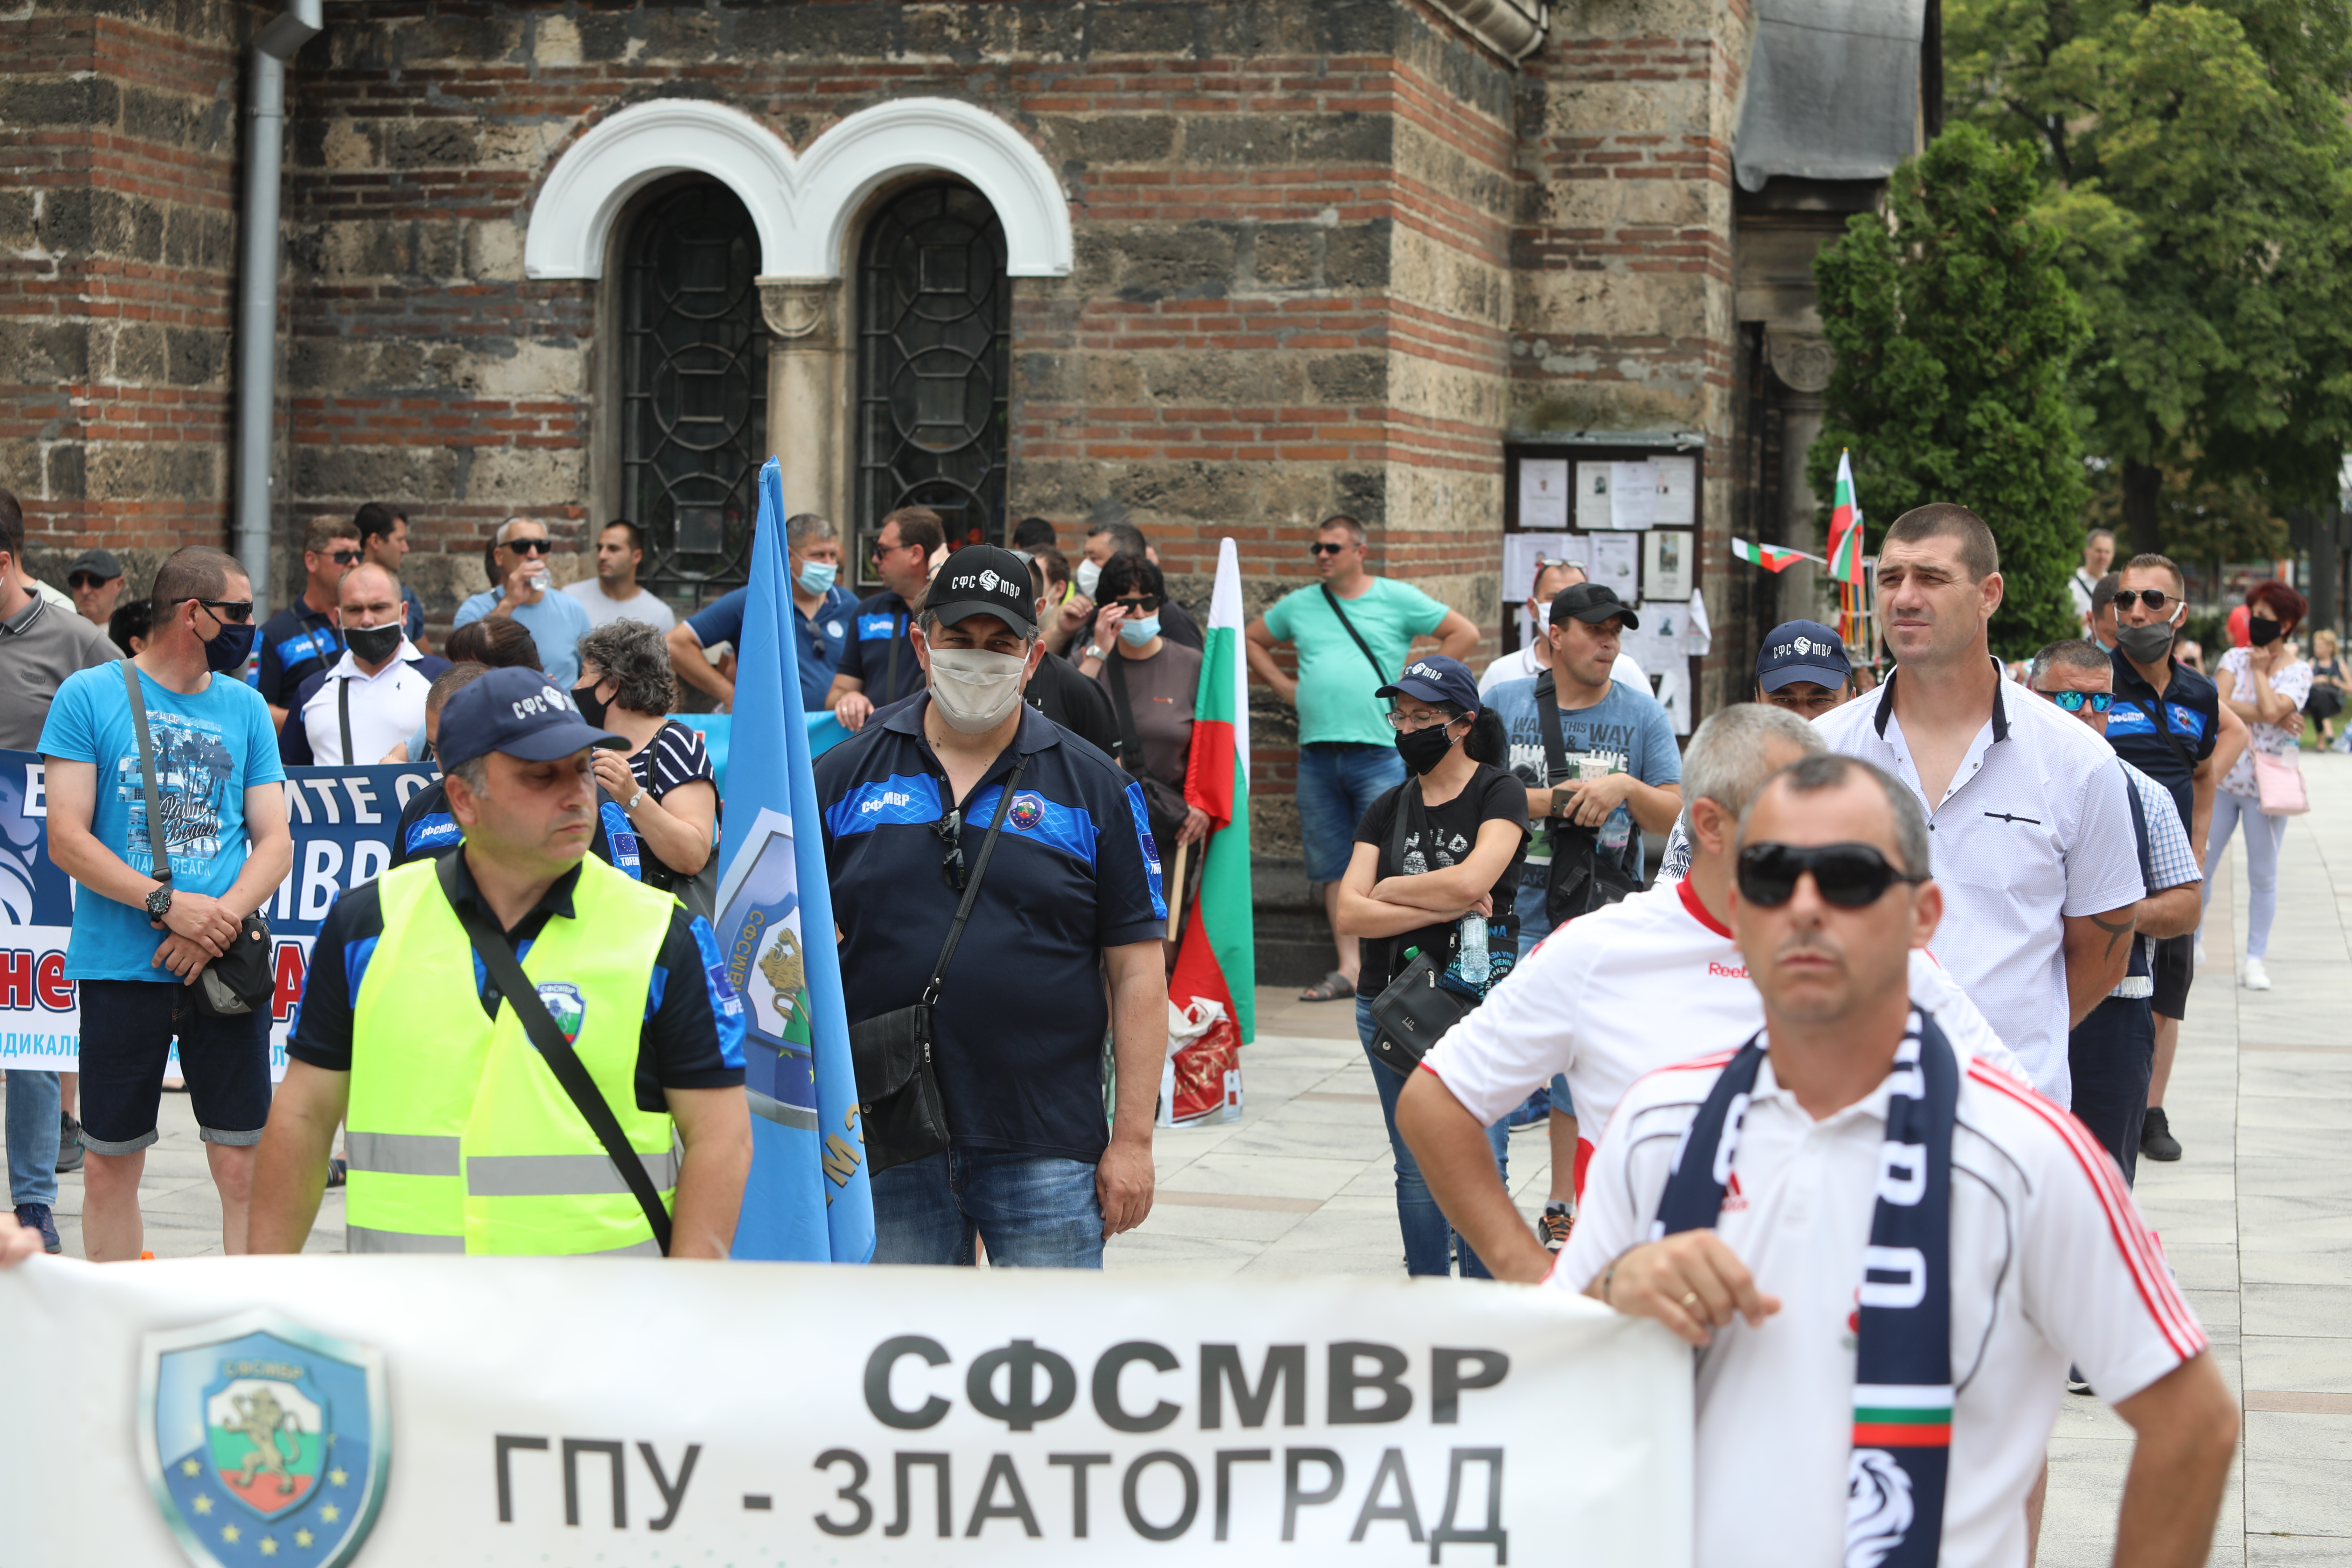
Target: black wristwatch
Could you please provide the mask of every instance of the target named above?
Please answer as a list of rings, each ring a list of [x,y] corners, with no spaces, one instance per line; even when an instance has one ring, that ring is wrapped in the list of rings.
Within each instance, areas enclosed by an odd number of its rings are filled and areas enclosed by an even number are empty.
[[[173,889],[167,878],[162,886],[147,896],[144,901],[144,908],[152,920],[160,921],[165,919],[173,898]]]

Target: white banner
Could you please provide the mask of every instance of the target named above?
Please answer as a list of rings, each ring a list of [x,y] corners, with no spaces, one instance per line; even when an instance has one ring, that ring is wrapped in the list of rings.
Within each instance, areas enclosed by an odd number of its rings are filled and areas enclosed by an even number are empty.
[[[1691,1554],[1692,1357],[1664,1331],[1565,1293],[1485,1283],[1333,1279],[1194,1281],[1073,1272],[566,1260],[310,1257],[98,1266],[41,1258],[0,1278],[0,1344],[18,1346],[0,1439],[0,1516],[9,1561],[255,1568],[308,1564],[1100,1563],[1107,1551],[1167,1563],[1685,1566]]]

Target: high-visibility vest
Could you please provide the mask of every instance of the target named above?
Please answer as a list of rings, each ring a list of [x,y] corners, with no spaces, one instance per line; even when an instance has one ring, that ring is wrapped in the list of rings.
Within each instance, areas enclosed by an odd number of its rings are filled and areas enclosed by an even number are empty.
[[[352,1066],[346,1118],[348,1251],[553,1255],[659,1252],[643,1211],[585,1120],[503,999],[494,1023],[480,1005],[472,947],[429,858],[391,870],[379,882],[383,925],[354,1001]],[[635,1080],[649,985],[676,901],[592,858],[582,861],[572,916],[551,918],[520,963],[670,1205],[677,1163],[670,1116],[637,1109]],[[698,983],[700,975],[675,975],[670,984]]]

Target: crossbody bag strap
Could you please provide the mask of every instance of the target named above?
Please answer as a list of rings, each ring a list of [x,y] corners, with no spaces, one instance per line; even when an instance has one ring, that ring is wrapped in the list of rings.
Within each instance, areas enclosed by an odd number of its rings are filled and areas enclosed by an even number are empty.
[[[983,879],[1029,757],[1023,753],[1004,784],[992,824],[975,859],[961,902],[922,997],[924,1007],[935,1005],[941,990],[945,975],[974,906]]]
[[[1561,717],[1556,698],[1556,685],[1553,673],[1548,669],[1538,679],[1535,692],[1539,712],[1538,728],[1546,757],[1547,786],[1557,785],[1566,781],[1567,764]]]
[[[162,814],[151,731],[135,661],[126,657],[122,662],[142,767],[142,780],[152,865],[151,877],[168,885],[173,879],[169,853],[169,836]]]
[[[1339,597],[1327,584],[1320,588],[1324,598],[1342,626],[1370,664],[1378,679],[1385,685],[1391,679],[1366,640],[1357,629],[1346,613]]]
[[[350,713],[350,698],[351,679],[346,676],[338,681],[339,690],[338,701],[342,765],[347,767],[356,765]]]
[[[2164,713],[2164,704],[2160,697],[2156,708],[2151,709],[2146,701],[2134,697],[2133,703],[2148,716],[2158,732],[2164,739],[2183,768],[2193,775],[2194,763],[2169,727]]]
[[[495,926],[478,900],[460,901],[456,889],[462,849],[442,857],[436,870],[443,893],[460,920],[473,949],[530,1039],[594,1134],[641,1207],[663,1257],[671,1254],[672,1219],[639,1152],[630,1144],[616,1118],[573,1047],[555,1024],[535,987],[524,973],[505,933]]]
[[[1139,780],[1145,776],[1139,734],[1134,719],[1123,667],[1126,661],[1114,648],[1104,654],[1109,678],[1108,682],[1114,703],[1120,733],[1121,748],[1120,761],[1132,776]]]

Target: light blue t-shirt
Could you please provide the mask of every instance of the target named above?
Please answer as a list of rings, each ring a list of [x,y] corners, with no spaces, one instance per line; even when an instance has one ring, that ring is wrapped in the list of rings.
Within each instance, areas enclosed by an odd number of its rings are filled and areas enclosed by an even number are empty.
[[[233,677],[214,676],[202,692],[188,696],[171,691],[142,672],[140,677],[154,751],[174,887],[216,898],[229,891],[249,853],[244,809],[246,789],[285,780],[267,704],[258,693]],[[152,874],[138,741],[120,663],[78,672],[60,685],[37,747],[47,757],[95,764],[98,775],[91,826],[96,839],[141,873]],[[76,893],[66,973],[69,980],[123,980],[178,983],[178,977],[151,962],[164,935],[151,925],[145,910],[82,889]]]
[[[531,634],[543,670],[560,689],[570,690],[579,677],[577,642],[593,628],[586,608],[570,595],[550,588],[536,605],[518,605],[510,616]],[[453,619],[453,629],[486,617],[504,595],[502,588],[478,593],[463,602]]]

